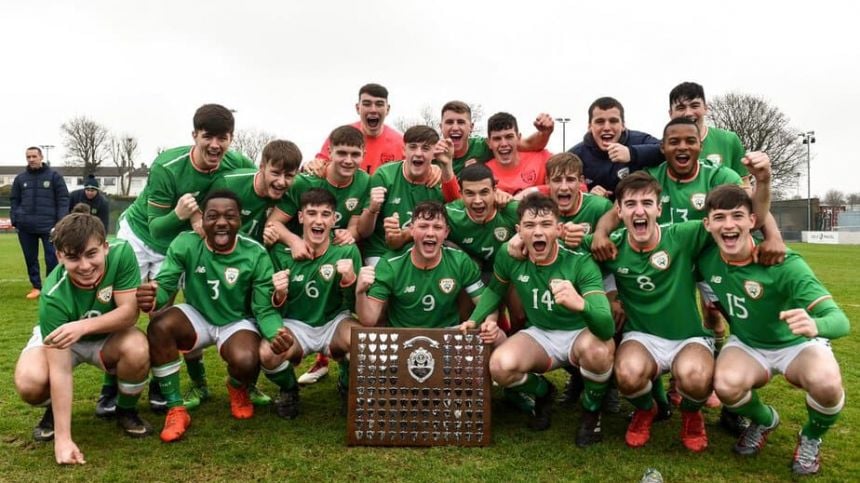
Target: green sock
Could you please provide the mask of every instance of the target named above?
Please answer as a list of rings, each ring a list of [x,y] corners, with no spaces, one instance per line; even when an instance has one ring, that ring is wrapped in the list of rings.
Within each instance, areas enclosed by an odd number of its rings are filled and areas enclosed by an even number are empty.
[[[841,411],[831,415],[825,414],[818,411],[807,405],[808,419],[807,423],[803,427],[801,433],[808,438],[816,439],[820,439],[837,420]]]
[[[543,378],[533,373],[526,373],[526,382],[515,386],[511,386],[510,389],[515,391],[535,395],[533,396],[540,397],[546,395],[549,389],[548,382]]]
[[[773,412],[770,407],[762,403],[758,396],[757,391],[751,389],[751,397],[748,402],[738,407],[728,407],[727,409],[732,412],[748,418],[754,423],[768,427],[772,425],[774,420]]]
[[[521,411],[527,414],[532,414],[534,407],[534,401],[529,396],[524,393],[517,391],[513,388],[504,388],[503,391],[504,398]]]
[[[595,382],[583,376],[584,386],[584,390],[581,398],[582,406],[586,411],[594,412],[599,410],[609,386],[609,380],[602,382]]]
[[[682,397],[682,400],[680,406],[681,411],[688,412],[696,412],[700,410],[704,403],[704,401],[698,402],[692,400],[686,397]]]
[[[627,398],[630,403],[637,409],[641,410],[646,411],[650,410],[654,405],[654,399],[652,394],[653,393],[649,391],[642,395],[630,398],[630,397]]]
[[[168,408],[180,406],[184,403],[181,396],[180,379],[179,370],[181,363],[180,358],[158,367],[153,367],[153,373],[163,396],[167,402]]]
[[[339,361],[338,360],[339,368],[338,381],[344,389],[349,387],[349,360],[345,357]]]
[[[135,395],[130,395],[119,392],[117,400],[117,407],[124,409],[135,409],[138,401],[140,397],[139,393]]]
[[[297,386],[297,380],[294,368],[292,364],[288,364],[286,368],[274,373],[265,372],[266,377],[280,388],[284,390],[291,390]]]
[[[205,366],[202,358],[190,360],[186,359],[186,365],[189,377],[195,386],[203,386],[207,384]]]
[[[668,396],[667,392],[663,383],[662,378],[658,377],[653,381],[652,386],[651,395],[656,402],[660,405],[665,407],[669,405]]]
[[[146,379],[138,382],[131,382],[123,380],[119,380],[118,383],[119,391],[117,399],[117,407],[126,410],[135,410],[142,391],[147,386],[148,380]]]
[[[245,387],[245,384],[229,375],[228,379],[228,383],[229,383],[231,387],[238,389]]]
[[[118,383],[117,375],[110,374],[104,371],[103,376],[103,387],[108,388],[116,387]]]

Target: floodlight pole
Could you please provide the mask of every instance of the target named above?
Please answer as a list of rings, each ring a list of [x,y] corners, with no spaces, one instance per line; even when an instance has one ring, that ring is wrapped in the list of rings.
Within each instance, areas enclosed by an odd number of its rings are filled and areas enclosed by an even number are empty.
[[[554,120],[561,123],[562,125],[563,147],[563,151],[566,151],[566,124],[571,121],[571,119],[566,117],[557,117],[559,118],[554,118]]]
[[[812,232],[812,220],[811,197],[811,144],[815,142],[815,131],[808,131],[800,134],[802,141],[807,147],[807,226],[807,230]]]

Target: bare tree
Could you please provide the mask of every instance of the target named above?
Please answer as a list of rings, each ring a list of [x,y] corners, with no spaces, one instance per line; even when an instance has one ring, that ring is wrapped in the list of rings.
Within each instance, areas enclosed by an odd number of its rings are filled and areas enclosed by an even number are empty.
[[[71,166],[78,166],[83,167],[83,177],[94,174],[96,170],[109,155],[110,145],[110,135],[108,129],[100,124],[84,116],[78,116],[61,125],[61,131],[64,138],[64,145],[66,149],[66,165]]]
[[[773,178],[772,187],[775,193],[782,192],[793,186],[800,174],[800,168],[806,161],[806,150],[798,140],[799,131],[789,125],[790,119],[778,108],[762,97],[739,93],[729,93],[715,98],[709,103],[711,119],[716,127],[733,131],[738,134],[747,151],[762,151],[768,154],[772,162]]]
[[[394,127],[403,132],[416,125],[426,125],[438,130],[441,122],[440,113],[430,105],[427,104],[422,107],[418,117],[406,117],[400,116],[393,121]],[[473,131],[473,135],[482,135],[484,132],[484,127],[481,123],[483,118],[484,111],[482,105],[478,103],[470,103],[472,121],[475,126]]]
[[[852,206],[856,205],[860,205],[860,192],[854,192],[856,193],[852,193],[847,196],[847,203]]]
[[[237,131],[233,139],[232,148],[244,154],[253,161],[258,162],[264,148],[269,142],[275,139],[275,135],[265,131],[259,130],[250,129],[246,130],[241,130]]]
[[[129,195],[135,167],[134,166],[137,153],[138,143],[137,139],[129,135],[114,136],[111,142],[111,156],[113,163],[117,168],[120,181],[120,194],[124,196]]]
[[[844,193],[838,190],[831,189],[827,191],[825,195],[823,200],[823,204],[827,206],[841,206],[846,204],[846,198]]]

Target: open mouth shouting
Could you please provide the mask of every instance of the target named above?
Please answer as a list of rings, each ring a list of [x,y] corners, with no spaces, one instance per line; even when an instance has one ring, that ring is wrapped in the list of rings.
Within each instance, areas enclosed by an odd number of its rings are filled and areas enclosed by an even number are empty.
[[[370,129],[375,130],[379,128],[381,123],[381,116],[377,113],[370,113],[365,116],[365,121],[367,125]]]
[[[739,245],[740,233],[738,232],[727,232],[720,235],[724,248],[728,251],[734,251],[738,249]]]
[[[573,194],[569,192],[563,193],[557,193],[556,197],[556,201],[560,209],[565,212],[569,211],[572,207],[573,201]]]
[[[638,239],[646,237],[648,233],[649,224],[647,218],[634,218],[632,221],[632,230],[634,237]]]
[[[218,229],[214,231],[214,235],[212,238],[212,244],[214,248],[220,251],[227,249],[231,246],[234,236],[234,234],[228,229]]]
[[[687,153],[677,153],[674,158],[675,162],[675,166],[681,171],[688,171],[692,164],[692,157]]]

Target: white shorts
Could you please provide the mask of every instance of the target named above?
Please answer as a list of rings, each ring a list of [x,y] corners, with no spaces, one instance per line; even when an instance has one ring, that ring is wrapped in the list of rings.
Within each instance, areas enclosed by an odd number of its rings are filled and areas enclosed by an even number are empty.
[[[769,380],[775,371],[778,374],[784,374],[791,363],[802,351],[809,347],[816,346],[824,347],[828,352],[832,352],[829,339],[815,338],[802,343],[779,349],[764,349],[751,347],[743,342],[734,335],[730,335],[727,342],[723,347],[724,352],[726,348],[735,347],[744,351],[754,359],[767,371]]]
[[[353,316],[350,311],[343,311],[335,316],[332,320],[321,326],[317,327],[313,327],[301,321],[293,319],[284,319],[283,324],[293,335],[295,341],[299,343],[304,356],[318,352],[330,357],[330,344],[338,327],[342,321]]]
[[[117,232],[117,238],[127,241],[131,246],[136,256],[138,263],[142,282],[147,279],[152,280],[156,277],[165,258],[165,255],[156,252],[146,245],[134,233],[131,229],[126,219],[122,218],[119,222],[119,228]]]
[[[571,365],[575,365],[570,359],[571,352],[577,338],[581,334],[584,329],[574,330],[545,330],[532,326],[518,332],[529,336],[539,345],[540,345],[550,358],[550,362],[547,371],[562,366]]]
[[[363,259],[363,266],[368,266],[375,267],[378,263],[380,261],[381,257],[375,256],[373,257],[368,257]]]
[[[78,341],[70,347],[73,358],[73,368],[85,362],[98,368],[103,371],[108,372],[115,373],[115,369],[112,371],[108,371],[105,366],[102,356],[102,351],[104,346],[110,337],[110,335],[99,340],[91,341]],[[22,352],[35,348],[44,347],[40,326],[33,327],[32,335]]]
[[[221,326],[216,326],[210,323],[193,306],[186,304],[179,304],[174,306],[182,311],[191,323],[196,335],[196,340],[192,348],[184,353],[197,355],[204,349],[212,345],[216,345],[220,353],[221,346],[233,335],[240,331],[246,330],[260,335],[255,323],[248,319],[244,319]]]
[[[712,337],[695,337],[679,340],[672,340],[641,332],[635,331],[625,332],[619,347],[629,341],[635,341],[641,344],[650,355],[657,365],[660,374],[671,371],[672,364],[677,356],[683,348],[690,344],[698,344],[704,346],[713,356],[714,348],[714,342]]]

